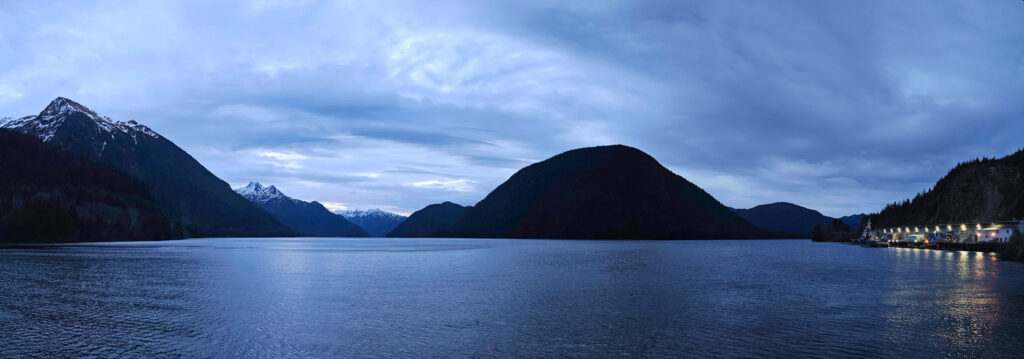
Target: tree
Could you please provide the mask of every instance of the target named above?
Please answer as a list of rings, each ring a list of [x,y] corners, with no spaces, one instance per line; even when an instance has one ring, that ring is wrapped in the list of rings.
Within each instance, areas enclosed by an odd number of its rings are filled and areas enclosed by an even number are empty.
[[[823,230],[820,225],[819,226],[815,226],[812,232],[812,241],[820,242],[825,240],[825,235]]]

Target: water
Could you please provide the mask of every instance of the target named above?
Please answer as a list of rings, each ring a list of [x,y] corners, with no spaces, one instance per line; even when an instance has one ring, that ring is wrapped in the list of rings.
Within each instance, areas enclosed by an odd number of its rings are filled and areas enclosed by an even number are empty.
[[[137,357],[704,357],[1018,357],[1024,348],[1024,263],[1001,262],[986,254],[904,249],[874,249],[799,241],[590,241],[441,239],[203,239],[167,242],[99,244],[0,249],[0,357],[132,356]]]

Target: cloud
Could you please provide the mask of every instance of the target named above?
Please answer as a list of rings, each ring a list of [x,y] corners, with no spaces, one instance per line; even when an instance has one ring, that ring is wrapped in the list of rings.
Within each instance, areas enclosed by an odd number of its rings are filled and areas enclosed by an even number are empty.
[[[5,102],[10,102],[18,99],[22,97],[22,94],[13,88],[0,85],[0,103]]]
[[[766,202],[793,201],[835,216],[874,210],[926,188],[958,162],[975,157],[1004,155],[1020,148],[1024,111],[1024,43],[1023,5],[1019,2],[827,2],[783,1],[767,3],[660,1],[630,2],[550,1],[379,1],[125,2],[105,0],[73,3],[17,0],[0,2],[0,54],[0,87],[1,117],[36,114],[55,96],[68,96],[115,120],[138,120],[171,139],[228,183],[272,182],[298,198],[365,207],[385,207],[407,213],[444,199],[472,205],[521,167],[575,147],[619,143],[639,147],[731,206],[746,207]]]
[[[268,152],[261,152],[259,156],[273,158],[279,160],[287,161],[291,161],[302,160],[309,157],[303,155],[291,153],[272,152],[266,151]]]
[[[332,202],[320,202],[323,206],[332,212],[337,212],[346,210],[350,209],[348,206],[342,203]]]
[[[466,192],[470,192],[474,190],[472,184],[475,182],[465,179],[457,179],[453,180],[431,180],[415,182],[407,184],[408,186],[418,188],[443,190],[445,191]]]
[[[292,153],[286,153],[266,151],[259,153],[259,156],[279,160],[277,161],[267,162],[275,166],[293,169],[301,169],[302,167],[299,162],[309,157],[306,156]]]

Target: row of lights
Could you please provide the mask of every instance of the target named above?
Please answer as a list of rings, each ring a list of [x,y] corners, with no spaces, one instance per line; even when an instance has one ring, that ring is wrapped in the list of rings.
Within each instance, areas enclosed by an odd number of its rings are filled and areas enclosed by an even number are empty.
[[[903,228],[887,229],[883,229],[883,233],[916,233],[921,232],[919,227],[915,227],[913,232],[910,231],[910,227],[905,227]],[[966,224],[960,224],[960,230],[964,231],[968,230]],[[939,233],[941,230],[941,226],[935,226],[934,233]],[[947,225],[947,230],[952,232],[952,225]],[[976,227],[977,230],[981,230],[981,224],[977,224]],[[924,227],[926,232],[928,228]]]

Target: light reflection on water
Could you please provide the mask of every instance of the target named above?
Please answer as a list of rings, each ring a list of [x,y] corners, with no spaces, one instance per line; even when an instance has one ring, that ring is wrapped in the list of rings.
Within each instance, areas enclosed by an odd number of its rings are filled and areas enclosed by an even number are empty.
[[[974,357],[1015,356],[1024,348],[1024,264],[996,261],[991,254],[895,248],[867,248],[800,241],[581,241],[428,239],[203,239],[186,241],[37,247],[0,250],[0,356],[72,357],[76,356],[299,357],[558,357],[654,356],[659,357]]]
[[[892,343],[898,345],[912,345],[907,341],[921,341],[931,343],[921,354],[941,356],[961,356],[994,355],[1000,353],[992,341],[999,321],[1006,316],[1002,309],[1006,306],[999,301],[1006,295],[993,290],[998,287],[999,265],[1017,266],[1017,263],[998,263],[992,253],[927,250],[902,248],[885,249],[908,270],[899,270],[900,275],[887,277],[891,288],[884,302],[893,309],[887,319],[889,329],[884,336]],[[1003,335],[1003,340],[1016,341],[1012,336]],[[923,328],[918,332],[910,331],[906,328]]]

